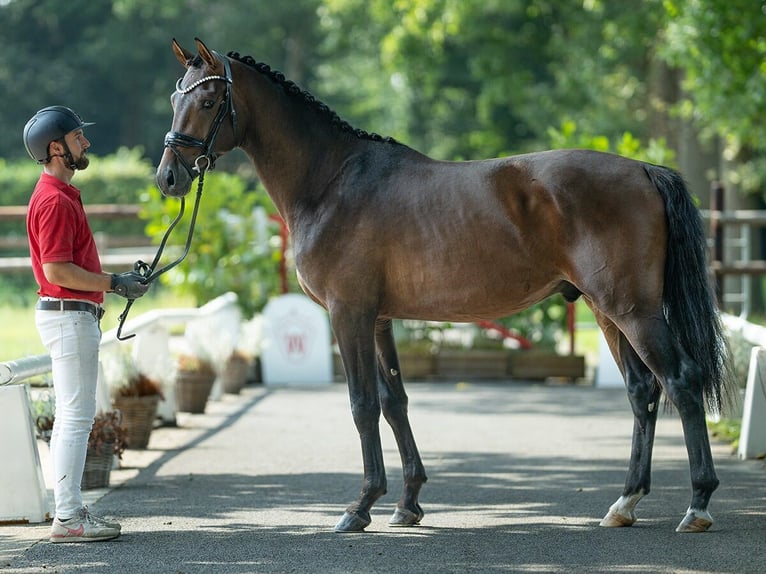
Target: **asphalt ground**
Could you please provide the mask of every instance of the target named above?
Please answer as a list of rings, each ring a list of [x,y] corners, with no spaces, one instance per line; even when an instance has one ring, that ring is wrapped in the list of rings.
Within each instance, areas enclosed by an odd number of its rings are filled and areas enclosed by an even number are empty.
[[[454,383],[409,383],[411,423],[430,479],[420,494],[425,517],[417,528],[393,528],[386,526],[402,487],[400,463],[392,434],[382,421],[389,490],[373,509],[373,521],[364,534],[336,534],[332,528],[361,487],[361,453],[344,383],[324,387],[282,388],[246,387],[241,394],[210,402],[204,415],[179,414],[179,428],[156,428],[146,451],[127,451],[109,489],[86,492],[93,512],[120,519],[124,534],[114,541],[85,544],[49,544],[49,525],[0,526],[0,570],[4,573],[325,573],[600,572],[759,573],[766,571],[766,464],[762,461],[739,461],[727,445],[713,441],[714,455],[721,484],[710,505],[716,523],[704,534],[678,534],[673,531],[688,506],[691,486],[680,421],[673,414],[661,414],[656,440],[652,492],[638,505],[638,522],[631,528],[610,529],[597,526],[610,505],[621,494],[630,448],[632,416],[623,390],[552,384]]]

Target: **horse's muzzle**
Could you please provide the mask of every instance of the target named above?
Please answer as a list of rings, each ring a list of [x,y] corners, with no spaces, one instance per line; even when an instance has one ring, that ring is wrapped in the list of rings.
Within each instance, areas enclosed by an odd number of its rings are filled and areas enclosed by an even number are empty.
[[[181,197],[186,195],[189,191],[191,187],[191,179],[188,174],[186,169],[179,169],[174,154],[166,152],[156,171],[156,184],[164,196]]]

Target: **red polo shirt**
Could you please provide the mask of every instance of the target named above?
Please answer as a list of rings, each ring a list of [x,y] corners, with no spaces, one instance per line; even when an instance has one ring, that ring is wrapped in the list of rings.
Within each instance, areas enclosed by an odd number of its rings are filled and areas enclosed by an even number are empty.
[[[68,289],[48,282],[42,268],[43,263],[56,262],[71,262],[82,268],[95,273],[101,273],[102,269],[94,238],[87,219],[78,189],[46,173],[42,173],[29,202],[27,217],[27,231],[34,276],[39,286],[38,295],[59,298],[87,300],[101,304],[104,297],[102,291],[84,291]]]

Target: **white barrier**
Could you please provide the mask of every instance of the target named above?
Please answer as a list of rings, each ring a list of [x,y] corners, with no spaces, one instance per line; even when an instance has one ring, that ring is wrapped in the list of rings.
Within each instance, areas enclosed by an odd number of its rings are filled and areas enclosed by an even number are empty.
[[[51,364],[49,355],[38,355],[0,363],[0,437],[0,459],[3,471],[2,486],[0,490],[0,522],[42,522],[49,518],[50,509],[36,439],[28,386],[23,384],[27,379],[50,372]],[[239,329],[239,312],[236,293],[228,293],[198,308],[170,309],[151,311],[125,323],[123,334],[135,333],[136,337],[133,341],[133,356],[143,373],[162,382],[165,400],[160,402],[157,414],[164,420],[175,421],[175,404],[173,384],[174,366],[170,345],[170,328],[177,325],[193,326],[189,334],[191,344],[203,337],[215,340],[219,353],[231,353],[236,342],[234,331]],[[110,410],[111,406],[109,391],[103,383],[103,374],[100,368],[97,389],[97,400],[100,411]],[[117,328],[103,334],[100,350],[107,353],[121,342],[116,338]]]
[[[30,409],[29,390],[26,385],[13,385],[0,388],[0,419],[2,423],[2,440],[0,440],[0,460],[2,460],[2,494],[0,498],[0,522],[21,522],[40,523],[50,518],[50,508],[35,436],[35,427]]]
[[[738,458],[743,459],[760,457],[766,454],[766,409],[766,347],[754,347],[752,350],[745,396],[740,437],[738,445]]]
[[[739,458],[744,459],[762,456],[766,451],[766,328],[748,322],[742,318],[724,314],[723,321],[728,330],[740,334],[746,341],[754,346],[751,353],[743,407],[743,412],[738,451]]]
[[[599,328],[598,353],[598,363],[595,375],[595,386],[599,388],[624,388],[624,380],[620,371],[612,355],[603,332]]]

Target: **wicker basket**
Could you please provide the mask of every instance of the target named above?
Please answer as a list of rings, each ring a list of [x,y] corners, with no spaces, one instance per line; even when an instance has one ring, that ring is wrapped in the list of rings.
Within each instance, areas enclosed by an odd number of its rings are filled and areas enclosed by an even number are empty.
[[[220,375],[221,387],[223,392],[233,394],[238,394],[247,381],[249,365],[247,358],[237,355],[232,355],[227,361]]]
[[[86,456],[84,470],[80,489],[84,490],[108,487],[110,482],[110,475],[114,462],[114,442],[103,442],[98,449],[92,448],[88,448]]]
[[[159,399],[159,395],[148,395],[135,397],[117,397],[114,401],[114,408],[120,410],[122,414],[122,421],[127,431],[127,447],[131,449],[145,449],[148,444],[156,416]]]
[[[215,374],[211,372],[201,371],[187,371],[179,370],[176,376],[175,389],[176,407],[178,411],[199,414],[204,413],[207,400],[215,380]]]

